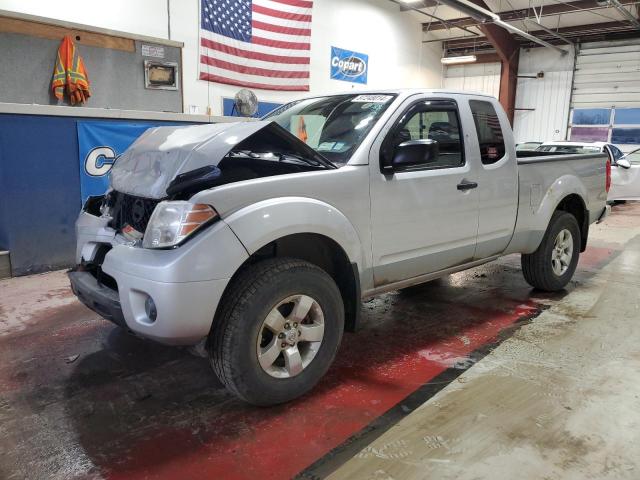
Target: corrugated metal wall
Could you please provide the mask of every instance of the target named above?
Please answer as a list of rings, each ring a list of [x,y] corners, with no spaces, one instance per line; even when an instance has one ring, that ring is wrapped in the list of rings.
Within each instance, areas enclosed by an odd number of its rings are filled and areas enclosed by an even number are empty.
[[[572,104],[572,108],[625,107],[640,107],[640,39],[623,41],[590,43],[581,45],[580,51],[577,56]]]
[[[543,48],[538,48],[527,50],[522,50],[520,55],[519,76],[523,77],[536,76],[540,71],[545,75],[541,78],[519,78],[516,95],[516,111],[514,121],[514,132],[516,143],[531,141],[539,141],[564,140],[569,116],[574,57],[573,51],[568,51],[567,55],[561,55],[555,51]]]
[[[446,67],[444,73],[443,88],[450,89],[483,93],[498,97],[500,85],[501,64],[497,62],[495,63],[456,65]]]

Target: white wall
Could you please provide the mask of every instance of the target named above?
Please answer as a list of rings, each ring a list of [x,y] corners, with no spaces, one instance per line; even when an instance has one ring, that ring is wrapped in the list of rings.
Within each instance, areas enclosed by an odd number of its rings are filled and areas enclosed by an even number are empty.
[[[544,71],[544,78],[519,78],[516,93],[516,108],[533,110],[516,110],[514,120],[514,131],[516,142],[564,140],[566,136],[573,75],[574,54],[572,49],[564,56],[555,51],[547,48],[535,48],[528,50],[521,50],[518,76],[528,75],[532,76]]]
[[[314,4],[312,29],[310,94],[368,88],[419,87],[440,88],[442,81],[442,72],[440,64],[441,43],[422,44],[421,23],[409,14],[400,12],[398,6],[387,0],[316,0]],[[167,0],[85,0],[79,4],[70,0],[47,1],[43,0],[0,0],[0,9],[21,12],[138,34],[167,38]],[[189,106],[194,105],[204,114],[210,105],[214,114],[221,114],[223,97],[232,97],[240,87],[216,84],[198,80],[198,0],[170,0],[171,39],[184,42],[183,57],[183,79],[185,111],[189,111]],[[330,46],[358,51],[369,55],[368,85],[364,86],[330,79]],[[261,101],[284,102],[309,93],[255,91]]]
[[[466,91],[489,94],[497,98],[499,95],[501,68],[501,62],[493,63],[468,64],[448,66],[445,68],[443,86],[449,89]]]
[[[0,0],[0,10],[4,10],[29,14],[60,20],[126,32],[162,38],[167,38],[168,29],[166,0],[86,0],[80,3],[67,0],[52,1],[48,0]],[[184,0],[173,0],[173,3],[181,2]]]

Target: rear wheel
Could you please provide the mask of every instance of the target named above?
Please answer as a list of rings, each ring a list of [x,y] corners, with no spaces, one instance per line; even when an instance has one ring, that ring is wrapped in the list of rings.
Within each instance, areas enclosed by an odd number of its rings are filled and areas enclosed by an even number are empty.
[[[563,289],[571,279],[577,266],[581,241],[580,229],[574,216],[567,212],[557,211],[553,215],[540,245],[534,253],[521,255],[522,270],[526,281],[533,287],[546,291],[557,291]]]
[[[292,259],[270,259],[249,267],[234,280],[223,300],[220,313],[216,318],[209,343],[209,353],[212,367],[225,386],[244,400],[255,405],[273,405],[291,400],[310,390],[326,372],[335,357],[344,327],[344,309],[341,295],[335,283],[327,273],[308,262]]]

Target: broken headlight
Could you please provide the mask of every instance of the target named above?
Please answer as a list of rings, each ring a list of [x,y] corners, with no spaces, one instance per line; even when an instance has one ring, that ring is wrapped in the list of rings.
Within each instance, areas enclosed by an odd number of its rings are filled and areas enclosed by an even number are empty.
[[[150,219],[145,232],[142,245],[145,248],[164,248],[176,246],[202,227],[214,221],[218,218],[217,212],[210,206],[205,204],[194,204],[187,201],[163,201],[156,206]]]

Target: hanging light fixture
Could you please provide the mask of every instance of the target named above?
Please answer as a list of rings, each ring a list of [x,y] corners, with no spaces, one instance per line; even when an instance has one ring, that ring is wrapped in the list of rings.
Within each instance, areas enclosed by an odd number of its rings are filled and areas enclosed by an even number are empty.
[[[472,63],[477,61],[477,55],[466,55],[464,56],[445,57],[441,58],[441,63],[447,65],[459,64]]]

